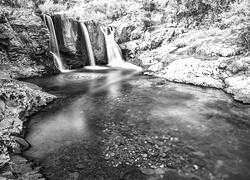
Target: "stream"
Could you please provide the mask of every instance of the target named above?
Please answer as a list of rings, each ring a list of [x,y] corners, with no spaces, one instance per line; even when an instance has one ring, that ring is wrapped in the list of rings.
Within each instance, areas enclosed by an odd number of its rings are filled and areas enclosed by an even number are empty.
[[[169,82],[156,78],[148,77],[137,74],[133,71],[109,69],[96,71],[80,71],[70,72],[48,77],[28,79],[26,81],[36,84],[41,87],[47,92],[56,95],[61,98],[30,118],[26,139],[32,147],[23,154],[43,166],[42,171],[46,178],[53,180],[84,179],[182,179],[213,179],[238,180],[250,179],[250,106],[233,101],[230,96],[219,90]]]

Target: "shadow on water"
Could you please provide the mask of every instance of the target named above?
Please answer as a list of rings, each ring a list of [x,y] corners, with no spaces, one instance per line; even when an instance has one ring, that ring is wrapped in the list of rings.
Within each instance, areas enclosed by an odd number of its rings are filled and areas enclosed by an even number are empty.
[[[169,169],[177,169],[186,174],[194,174],[205,179],[247,179],[250,175],[248,170],[250,166],[249,146],[250,142],[249,123],[250,107],[237,104],[221,91],[173,83],[159,84],[157,79],[152,79],[140,76],[135,76],[131,71],[107,70],[99,72],[73,72],[45,78],[27,80],[40,86],[46,91],[64,98],[31,118],[27,139],[33,147],[27,151],[25,155],[40,162],[44,168],[43,172],[50,179],[198,179],[192,176],[183,176]]]

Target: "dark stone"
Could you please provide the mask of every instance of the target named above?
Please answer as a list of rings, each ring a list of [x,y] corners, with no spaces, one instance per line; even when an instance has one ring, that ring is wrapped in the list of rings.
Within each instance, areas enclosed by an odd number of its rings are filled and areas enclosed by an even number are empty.
[[[7,20],[4,14],[0,14],[0,23],[6,23],[7,21]]]
[[[19,144],[22,151],[24,151],[30,148],[30,144],[24,139],[16,136],[12,136],[14,140],[15,141]]]
[[[7,46],[11,45],[10,44],[10,37],[9,39],[8,35],[2,33],[1,35],[0,33],[0,45]]]

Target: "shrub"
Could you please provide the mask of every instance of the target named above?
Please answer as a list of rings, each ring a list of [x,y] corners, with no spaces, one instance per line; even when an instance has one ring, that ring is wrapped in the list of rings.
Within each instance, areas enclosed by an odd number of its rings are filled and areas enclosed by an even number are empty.
[[[67,9],[67,8],[64,4],[56,3],[55,4],[54,0],[46,0],[43,4],[39,5],[39,7],[43,13],[50,14],[54,14],[52,13],[63,11]]]
[[[80,1],[73,6],[73,7],[69,9],[67,13],[69,13],[74,17],[81,17],[81,19],[87,20],[91,19],[104,20],[111,20],[113,21],[129,13],[131,13],[139,9],[139,4],[134,1],[136,0],[118,0],[120,1],[114,0],[101,0],[103,1],[97,0],[88,1],[84,0],[86,1]]]
[[[249,50],[250,50],[250,10],[249,12],[250,6],[250,2],[247,0],[243,0],[240,2],[235,2],[230,5],[229,10],[221,14],[221,20],[222,18],[221,26],[223,26],[231,29],[232,33],[238,35],[238,38],[237,43],[241,46]]]
[[[16,8],[24,7],[28,8],[27,7],[31,8],[29,7],[33,7],[33,1],[31,0],[0,0],[0,5],[8,6]]]

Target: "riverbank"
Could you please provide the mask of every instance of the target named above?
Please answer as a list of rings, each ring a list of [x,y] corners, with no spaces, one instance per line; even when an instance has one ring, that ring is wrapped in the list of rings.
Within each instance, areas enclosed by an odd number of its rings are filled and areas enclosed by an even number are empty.
[[[228,95],[221,91],[213,88],[204,88],[177,83],[165,82],[158,78],[139,76],[131,77],[125,80],[126,75],[118,70],[97,74],[93,73],[89,77],[89,72],[74,72],[48,77],[31,79],[32,82],[60,96],[62,95],[66,97],[62,102],[57,101],[54,105],[32,117],[27,138],[33,147],[25,152],[26,156],[41,163],[44,175],[49,179],[123,179],[163,179],[169,177],[176,179],[220,179],[224,177],[231,179],[243,179],[247,177],[249,162],[247,164],[249,131],[249,106],[234,102]],[[86,78],[97,77],[89,82]],[[113,81],[117,78],[123,81]],[[189,176],[194,174],[199,177]]]
[[[248,104],[250,103],[250,67],[249,42],[250,34],[248,30],[250,17],[249,13],[244,13],[244,8],[250,6],[247,2],[244,7],[242,2],[242,4],[233,4],[231,9],[220,14],[220,22],[201,26],[192,25],[189,27],[184,20],[178,24],[172,23],[162,23],[163,20],[162,13],[156,10],[151,12],[151,18],[146,20],[151,20],[152,25],[145,29],[145,20],[136,18],[132,13],[122,17],[113,22],[111,25],[117,28],[117,34],[116,39],[120,46],[127,61],[143,67],[147,74],[151,74],[155,76],[163,78],[170,81],[190,84],[207,87],[211,87],[221,89],[227,93],[231,94],[236,101]]]
[[[21,156],[22,152],[30,148],[29,143],[24,139],[25,129],[24,123],[26,122],[28,117],[35,113],[40,109],[45,106],[50,102],[54,100],[56,97],[47,93],[40,91],[42,90],[38,86],[11,79],[0,79],[0,85],[1,83],[0,92],[0,142],[1,144],[0,149],[0,163],[1,173],[0,177],[4,179],[40,179],[43,177],[39,172],[39,167],[36,167],[30,162]]]
[[[250,57],[244,57],[237,59],[221,58],[215,61],[203,61],[197,58],[187,58],[179,59],[165,67],[160,70],[158,69],[161,63],[155,64],[150,67],[151,71],[145,72],[145,74],[148,74],[174,82],[178,82],[183,83],[206,87],[210,87],[220,89],[232,96],[234,100],[246,104],[250,104],[250,79],[249,72]]]
[[[25,129],[24,123],[26,122],[29,117],[45,106],[56,98],[55,96],[45,93],[38,86],[20,81],[16,80],[29,77],[40,76],[50,74],[57,72],[53,64],[53,61],[48,51],[49,38],[48,31],[40,18],[36,16],[31,8],[18,8],[2,7],[1,5],[0,14],[0,179],[42,179],[42,176],[39,172],[40,167],[35,167],[33,163],[22,157],[22,152],[30,148],[29,143],[24,139]]]

